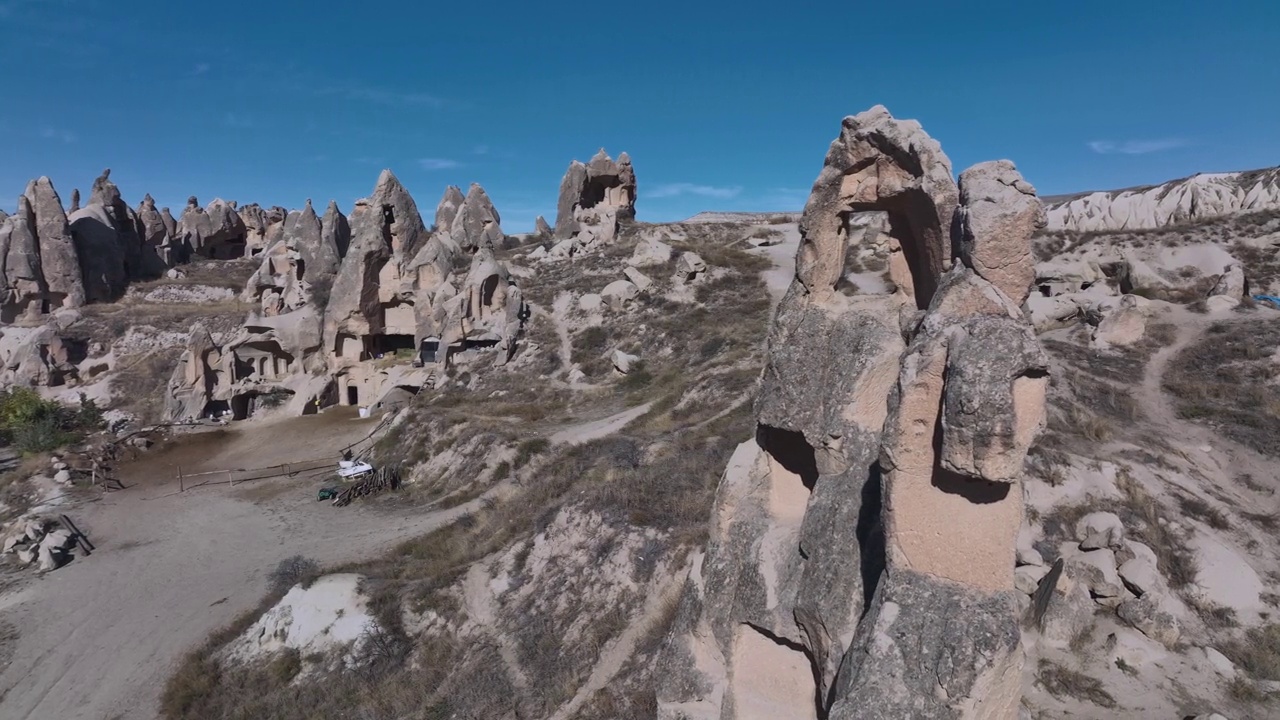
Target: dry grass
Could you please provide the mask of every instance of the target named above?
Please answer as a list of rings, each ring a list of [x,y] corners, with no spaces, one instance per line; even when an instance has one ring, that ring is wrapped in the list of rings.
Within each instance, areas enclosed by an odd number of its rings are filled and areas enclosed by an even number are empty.
[[[1149,546],[1156,554],[1158,568],[1173,590],[1186,590],[1194,585],[1198,571],[1195,555],[1180,535],[1169,529],[1168,518],[1162,505],[1124,469],[1117,475],[1117,486],[1124,496],[1124,505],[1117,509],[1127,531],[1131,537]]]
[[[1221,652],[1240,668],[1256,679],[1274,681],[1280,681],[1280,624],[1274,623],[1260,627],[1248,628],[1240,638],[1224,644],[1220,647]]]
[[[1058,698],[1074,698],[1107,709],[1114,709],[1117,705],[1116,701],[1099,680],[1074,670],[1057,665],[1042,659],[1038,667],[1037,679],[1047,692]]]
[[[582,684],[604,646],[624,628],[640,598],[635,590],[605,610],[591,607],[589,598],[567,598],[575,613],[571,644],[565,619],[535,604],[500,619],[534,684],[517,690],[493,646],[447,633],[407,636],[398,610],[433,611],[451,622],[463,622],[465,612],[457,584],[474,562],[532,545],[531,540],[564,512],[602,518],[600,559],[610,552],[606,538],[644,532],[652,538],[633,570],[634,582],[647,584],[654,569],[704,541],[716,484],[735,445],[754,431],[750,402],[739,402],[752,391],[762,365],[770,299],[759,274],[769,263],[759,256],[729,247],[745,237],[742,227],[710,226],[689,246],[725,275],[702,279],[692,287],[696,303],[665,300],[675,267],[645,270],[656,284],[626,311],[605,311],[603,326],[569,322],[573,359],[604,388],[591,393],[573,392],[552,381],[531,381],[530,372],[550,374],[563,365],[553,324],[536,320],[538,353],[511,366],[474,373],[469,390],[452,384],[440,392],[419,394],[406,410],[408,417],[376,444],[378,462],[420,467],[414,491],[450,503],[475,496],[498,479],[509,479],[507,488],[452,525],[404,543],[382,558],[332,570],[361,572],[392,658],[375,673],[336,672],[286,689],[273,684],[267,667],[221,668],[215,684],[200,684],[225,635],[188,659],[173,681],[175,696],[195,699],[166,709],[169,718],[249,717],[247,707],[260,717],[350,716],[355,717],[546,717]],[[624,231],[624,241],[572,261],[544,264],[525,295],[545,310],[561,292],[595,292],[621,275],[634,227]],[[552,446],[546,438],[550,431],[649,401],[653,408],[620,434],[576,445]],[[653,688],[646,669],[634,666],[625,685],[617,684],[589,705],[611,717],[652,716]],[[623,378],[614,374],[608,357],[616,347],[642,356],[642,366]],[[558,597],[560,589],[552,585],[526,589],[543,597]],[[458,455],[454,462],[429,462],[444,451]],[[516,585],[534,580],[516,572]],[[397,661],[402,649],[413,662]],[[334,700],[335,688],[349,694]]]
[[[1237,323],[1221,322],[1213,325],[1201,341],[1183,350],[1171,362],[1164,379],[1164,389],[1174,397],[1179,415],[1184,418],[1204,422],[1226,437],[1270,456],[1280,456],[1280,386],[1273,381],[1280,376],[1280,366],[1270,358],[1280,344],[1280,323]]]

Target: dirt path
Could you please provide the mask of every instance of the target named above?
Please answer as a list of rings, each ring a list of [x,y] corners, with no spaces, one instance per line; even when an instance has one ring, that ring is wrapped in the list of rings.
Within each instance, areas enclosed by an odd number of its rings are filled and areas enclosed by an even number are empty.
[[[666,579],[656,590],[648,596],[639,616],[609,645],[602,652],[592,673],[571,700],[557,710],[549,720],[567,720],[575,716],[581,706],[597,692],[605,688],[614,678],[632,656],[639,641],[647,634],[654,630],[657,623],[669,616],[669,608],[678,602],[691,565],[687,562],[685,566]]]
[[[1179,414],[1172,398],[1164,391],[1163,384],[1169,365],[1180,352],[1202,340],[1209,327],[1224,320],[1236,320],[1245,329],[1257,318],[1236,318],[1219,314],[1209,315],[1191,313],[1183,308],[1176,308],[1171,319],[1177,329],[1177,335],[1172,343],[1156,352],[1149,360],[1143,380],[1136,393],[1137,399],[1149,421],[1166,437],[1175,437],[1184,441],[1184,446],[1174,449],[1194,464],[1214,470],[1214,484],[1219,492],[1230,496],[1245,507],[1257,500],[1235,478],[1247,473],[1256,480],[1270,485],[1273,491],[1280,490],[1280,480],[1274,471],[1274,461],[1245,446],[1217,433],[1208,426],[1183,419]]]
[[[352,441],[366,433],[370,425],[327,413],[268,425],[246,423],[161,450],[124,469],[130,488],[70,512],[99,550],[0,599],[0,618],[20,631],[10,662],[0,670],[0,716],[7,719],[82,718],[154,718],[162,685],[182,656],[202,643],[209,634],[256,606],[268,589],[269,574],[282,559],[303,554],[326,566],[359,560],[387,551],[401,541],[444,525],[477,507],[482,500],[442,511],[388,509],[375,503],[338,508],[314,500],[322,479],[301,476],[258,481],[242,486],[211,485],[181,494],[171,479],[173,466],[184,462],[184,468],[255,467],[321,456],[343,440]]]
[[[1213,321],[1209,317],[1193,315],[1178,308],[1172,320],[1177,332],[1173,342],[1155,353],[1148,362],[1142,383],[1138,390],[1138,400],[1150,421],[1164,427],[1177,428],[1177,437],[1190,437],[1203,444],[1211,437],[1217,439],[1209,429],[1197,424],[1185,421],[1180,418],[1171,400],[1163,389],[1164,377],[1169,364],[1182,350],[1199,341]]]
[[[789,288],[795,276],[795,258],[800,241],[798,223],[789,223],[773,226],[781,235],[781,243],[759,248],[754,251],[770,259],[773,264],[772,268],[761,273],[771,296],[773,306],[776,306]]]
[[[565,443],[578,444],[601,438],[618,432],[635,419],[645,414],[654,405],[651,401],[604,418],[569,427],[550,435],[550,441],[553,445]]]
[[[464,580],[464,601],[468,618],[487,631],[487,635],[494,641],[512,682],[519,691],[529,688],[529,680],[519,660],[516,646],[512,637],[497,630],[497,623],[493,595],[488,586],[491,579],[487,569],[495,555],[472,565]]]

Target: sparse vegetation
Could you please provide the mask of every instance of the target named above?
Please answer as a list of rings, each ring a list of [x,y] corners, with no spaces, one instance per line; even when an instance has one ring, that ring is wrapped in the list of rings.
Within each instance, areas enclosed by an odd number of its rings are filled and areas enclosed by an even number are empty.
[[[1056,697],[1078,699],[1108,709],[1117,707],[1117,701],[1105,688],[1100,680],[1071,669],[1054,664],[1046,660],[1041,660],[1038,669],[1038,680],[1045,690]]]
[[[27,455],[52,451],[82,439],[87,433],[101,429],[103,422],[102,412],[91,399],[81,393],[79,407],[67,407],[53,400],[46,400],[33,390],[25,387],[0,388],[0,440]]]
[[[281,561],[272,572],[269,578],[272,591],[282,595],[297,584],[305,588],[310,586],[320,575],[320,568],[316,561],[297,555]]]
[[[1225,515],[1219,510],[1203,499],[1182,494],[1177,496],[1179,505],[1184,515],[1200,520],[1215,530],[1226,530],[1231,526]]]
[[[1145,544],[1156,553],[1158,568],[1172,590],[1185,590],[1195,583],[1198,571],[1194,553],[1181,536],[1171,529],[1158,500],[1149,493],[1129,473],[1127,469],[1122,469],[1117,478],[1117,486],[1125,498],[1124,506],[1118,510],[1127,532],[1135,539]]]
[[[1274,681],[1280,681],[1280,623],[1273,623],[1260,627],[1248,628],[1240,638],[1224,644],[1220,649],[1237,667],[1256,679]]]
[[[1224,436],[1266,455],[1280,456],[1280,385],[1274,381],[1280,376],[1280,365],[1270,359],[1280,345],[1280,323],[1218,323],[1211,326],[1203,339],[1179,353],[1170,364],[1164,379],[1164,389],[1176,399],[1178,413],[1184,418],[1207,423]]]

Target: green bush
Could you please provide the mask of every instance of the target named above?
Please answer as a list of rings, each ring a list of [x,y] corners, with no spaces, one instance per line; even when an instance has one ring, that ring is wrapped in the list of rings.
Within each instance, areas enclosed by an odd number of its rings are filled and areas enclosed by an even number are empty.
[[[30,454],[51,451],[77,441],[88,432],[102,428],[104,417],[93,401],[81,393],[79,408],[66,407],[55,401],[44,399],[31,388],[15,387],[0,391],[0,437],[25,454]]]

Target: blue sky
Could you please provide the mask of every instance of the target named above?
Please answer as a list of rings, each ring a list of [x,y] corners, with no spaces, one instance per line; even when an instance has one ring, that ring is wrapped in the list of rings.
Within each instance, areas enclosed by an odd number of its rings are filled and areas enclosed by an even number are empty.
[[[960,169],[983,160],[1008,157],[1045,194],[1146,184],[1198,172],[1280,165],[1280,2],[1160,2],[809,2],[451,3],[222,2],[203,4],[132,0],[0,0],[0,207],[9,210],[29,178],[49,174],[67,202],[74,186],[85,191],[104,166],[132,205],[148,192],[177,211],[191,194],[294,207],[335,197],[344,208],[371,190],[381,167],[392,167],[429,216],[447,184],[484,184],[512,232],[527,231],[539,212],[553,222],[558,182],[571,158],[586,160],[600,147],[632,154],[640,187],[638,218],[651,221],[680,219],[701,210],[799,210],[842,117],[882,102],[897,116],[919,119]]]

